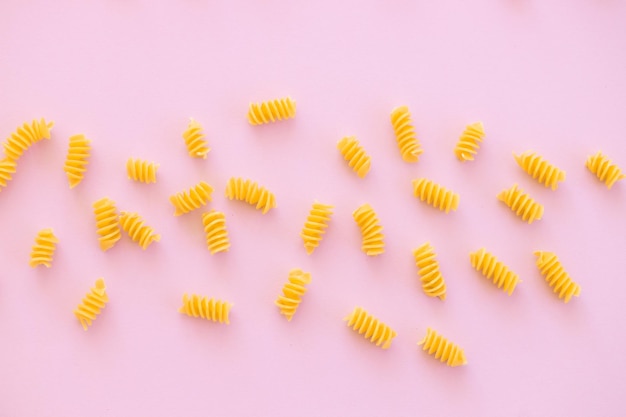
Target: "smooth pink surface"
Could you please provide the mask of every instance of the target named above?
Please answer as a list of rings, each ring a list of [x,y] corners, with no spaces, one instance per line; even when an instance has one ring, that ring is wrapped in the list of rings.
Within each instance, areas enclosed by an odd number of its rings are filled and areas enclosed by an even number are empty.
[[[55,121],[52,140],[39,143],[22,158],[13,181],[0,193],[0,340],[0,416],[305,416],[618,416],[624,414],[625,370],[626,180],[609,191],[583,167],[587,156],[601,150],[626,169],[626,3],[619,1],[319,1],[41,1],[3,0],[0,4],[0,136],[6,137],[22,122],[42,117]],[[91,204],[106,195],[122,209],[138,211],[163,237],[145,252],[127,238],[105,254],[98,247]],[[176,218],[167,197],[204,179],[216,188],[210,207],[226,212],[232,247],[229,253],[211,256],[205,246],[199,211]],[[555,251],[583,292],[566,306],[552,293],[535,267],[534,250]],[[445,302],[423,295],[410,250],[428,240],[434,245],[449,289]],[[468,253],[484,245],[520,275],[523,281],[510,298],[471,268]],[[417,165],[401,161],[388,118],[391,109],[408,104],[425,151]],[[223,196],[225,184],[230,176],[251,177],[275,192],[279,207],[266,215]],[[205,294],[234,302],[230,327],[192,319],[177,313],[184,292]],[[384,352],[348,329],[342,319],[359,304],[398,331],[392,347]],[[378,211],[386,237],[386,254],[370,259],[360,251],[360,234],[350,213],[367,201]],[[555,193],[534,182],[516,164],[510,153],[534,150],[567,171],[567,180]],[[273,126],[252,127],[246,122],[247,103],[290,95],[298,102],[297,118]],[[416,347],[429,325],[464,347],[469,363],[465,368],[449,369]],[[445,215],[412,198],[411,179],[426,176],[462,194],[458,212]],[[313,281],[292,323],[281,317],[273,303],[293,266],[312,272]],[[308,258],[298,235],[314,198],[337,207],[321,247]],[[84,132],[93,142],[93,153],[84,182],[71,191],[62,168],[70,135]],[[495,196],[516,181],[545,206],[544,219],[530,226],[514,216]],[[99,276],[105,278],[111,302],[87,333],[71,313]],[[362,181],[346,167],[334,146],[343,135],[356,135],[374,160],[370,174]],[[460,164],[451,152],[466,123],[483,120],[488,135],[475,162]],[[60,240],[52,269],[30,269],[27,261],[37,230],[52,226]],[[205,161],[188,158],[181,136],[191,115],[203,124],[212,150]],[[126,179],[125,160],[132,156],[160,162],[157,184],[137,184]]]

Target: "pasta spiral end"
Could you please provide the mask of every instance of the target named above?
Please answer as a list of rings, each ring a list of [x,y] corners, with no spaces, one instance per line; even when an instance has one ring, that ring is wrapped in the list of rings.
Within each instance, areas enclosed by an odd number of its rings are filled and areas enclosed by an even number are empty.
[[[288,321],[291,321],[302,301],[302,297],[307,291],[306,285],[311,282],[311,277],[310,273],[305,272],[300,269],[292,269],[289,273],[288,282],[283,286],[282,293],[275,302],[275,304],[279,309],[281,314],[285,316]]]
[[[95,285],[85,297],[74,312],[74,314],[86,332],[108,302],[109,301],[104,280],[100,278],[96,281]]]

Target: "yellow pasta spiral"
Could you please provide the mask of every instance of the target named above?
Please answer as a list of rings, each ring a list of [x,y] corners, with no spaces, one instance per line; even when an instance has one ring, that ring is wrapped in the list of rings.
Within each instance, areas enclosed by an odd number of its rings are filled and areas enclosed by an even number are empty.
[[[623,174],[619,167],[615,164],[605,155],[600,152],[589,157],[586,162],[586,166],[599,180],[604,182],[609,190],[618,181],[626,178],[626,174]]]
[[[573,296],[579,296],[581,291],[580,285],[573,281],[570,276],[563,267],[557,256],[551,252],[537,251],[533,253],[537,256],[536,264],[541,273],[545,278],[546,281],[553,290],[554,293],[558,293],[559,299],[564,299],[564,303],[568,303]]]
[[[121,238],[121,234],[119,218],[115,204],[115,202],[106,197],[105,197],[93,203],[93,208],[96,221],[97,232],[101,250],[105,251],[113,247]]]
[[[387,325],[368,313],[367,311],[360,307],[356,307],[351,314],[344,319],[347,323],[348,327],[350,327],[355,331],[362,335],[367,339],[384,349],[388,349],[391,345],[392,341],[396,336],[396,332]]]
[[[180,192],[170,197],[170,201],[175,208],[174,216],[178,216],[190,212],[203,206],[210,202],[213,189],[210,185],[203,181],[202,181],[197,184],[188,190]]]
[[[544,211],[544,207],[533,199],[515,184],[511,188],[503,191],[498,195],[498,199],[503,202],[523,220],[530,224],[537,220],[541,219]]]
[[[447,189],[440,185],[432,181],[425,178],[420,178],[412,181],[414,196],[418,198],[422,201],[442,211],[449,213],[450,210],[455,211],[458,207],[460,199],[459,194]]]
[[[59,240],[54,234],[52,228],[46,228],[39,231],[35,239],[35,244],[32,248],[32,250],[29,263],[31,267],[35,267],[39,265],[43,265],[49,268],[52,266],[53,256],[56,248],[56,244]]]
[[[355,137],[344,137],[337,143],[337,147],[344,158],[348,163],[349,167],[361,178],[365,177],[369,171],[371,166],[371,157],[368,155]]]
[[[321,241],[333,213],[333,206],[325,204],[315,201],[304,224],[301,234],[307,254],[312,254]]]
[[[8,185],[8,182],[12,180],[12,176],[16,171],[17,164],[15,160],[6,157],[0,161],[0,191]]]
[[[514,158],[520,167],[531,176],[546,187],[551,187],[552,190],[556,190],[560,182],[564,181],[566,177],[566,173],[540,156],[533,152],[526,152],[520,155],[514,154]]]
[[[311,282],[311,277],[310,273],[303,272],[301,269],[292,269],[289,273],[288,282],[283,286],[282,293],[275,302],[276,306],[280,309],[280,313],[286,317],[288,321],[291,321],[296,312],[298,307],[301,302],[301,297],[305,294],[307,290],[305,286]]]
[[[159,234],[155,234],[152,227],[145,225],[145,222],[138,213],[121,212],[120,217],[120,226],[129,236],[132,240],[138,243],[144,250],[149,247],[151,243],[160,241],[161,236]]]
[[[361,230],[362,238],[362,251],[369,256],[376,256],[384,253],[384,239],[383,228],[380,224],[378,217],[373,208],[368,204],[364,204],[353,212],[353,218]]]
[[[224,213],[212,210],[202,214],[202,220],[206,237],[207,246],[211,254],[228,251],[230,244],[227,232]]]
[[[229,182],[228,182],[225,194],[228,199],[243,201],[251,205],[256,205],[256,209],[261,210],[264,215],[271,209],[276,207],[276,200],[274,194],[272,193],[264,187],[248,179],[245,180],[241,178],[230,178]]]
[[[69,147],[64,168],[68,178],[70,188],[74,188],[76,186],[82,181],[86,168],[90,154],[90,145],[91,141],[86,138],[83,134],[79,134],[70,137],[69,142]]]
[[[257,103],[251,103],[249,107],[248,116],[248,120],[251,125],[259,125],[294,118],[296,113],[296,102],[289,97]]]
[[[228,302],[193,294],[190,296],[183,294],[183,304],[179,311],[181,313],[191,317],[197,318],[199,317],[210,321],[229,324],[229,314],[232,304]]]
[[[480,121],[467,126],[458,141],[454,151],[458,159],[463,162],[473,160],[480,146],[480,142],[482,142],[485,134],[483,125]]]
[[[438,297],[442,300],[445,300],[447,287],[444,279],[440,271],[434,248],[428,242],[413,250],[414,258],[424,293],[430,297]]]
[[[206,159],[207,153],[211,150],[207,145],[201,124],[192,118],[191,118],[187,128],[184,132],[182,136],[185,142],[190,157],[201,158]]]
[[[89,327],[101,312],[101,311],[109,301],[104,280],[100,277],[95,283],[95,285],[85,297],[77,308],[74,313],[85,331],[87,331]]]
[[[126,165],[128,178],[132,180],[144,183],[156,183],[156,177],[159,164],[152,162],[142,160],[138,159],[129,158]]]
[[[492,280],[494,285],[511,295],[515,289],[516,285],[520,282],[518,275],[512,271],[504,264],[498,260],[495,256],[488,252],[483,247],[475,252],[470,253],[470,260],[473,267],[484,275],[488,279]]]
[[[50,131],[54,124],[53,122],[47,122],[42,118],[40,121],[34,120],[30,123],[25,123],[21,126],[8,138],[4,144],[5,153],[8,158],[12,160],[18,160],[19,158],[29,147],[43,139],[50,139]]]
[[[417,162],[423,151],[417,138],[414,128],[411,123],[411,116],[407,106],[401,106],[394,109],[391,114],[391,123],[393,127],[396,138],[403,160],[407,162]]]
[[[423,351],[428,351],[429,355],[433,356],[441,362],[445,362],[448,366],[453,367],[459,366],[467,364],[467,362],[464,351],[457,345],[451,342],[431,328],[428,328],[426,336],[417,344],[422,346]]]

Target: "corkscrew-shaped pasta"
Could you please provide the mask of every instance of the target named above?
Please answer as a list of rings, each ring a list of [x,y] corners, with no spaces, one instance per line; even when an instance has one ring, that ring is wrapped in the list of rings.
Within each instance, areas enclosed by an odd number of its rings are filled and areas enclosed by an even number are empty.
[[[513,154],[516,161],[520,167],[534,179],[535,179],[546,187],[551,187],[552,190],[556,190],[560,182],[564,181],[566,177],[566,173],[540,156],[533,152],[526,152],[520,155]]]
[[[383,228],[380,224],[380,220],[372,207],[368,204],[364,204],[353,212],[353,218],[361,230],[362,238],[362,251],[369,256],[376,256],[384,253],[384,239]]]
[[[304,224],[301,234],[307,254],[312,254],[321,241],[333,213],[333,206],[325,204],[315,201]]]
[[[188,190],[180,192],[170,197],[170,201],[175,208],[174,216],[178,216],[190,212],[203,206],[210,202],[213,189],[210,185],[203,181],[202,181],[197,184]]]
[[[276,207],[276,200],[274,194],[272,193],[264,187],[248,179],[245,180],[241,178],[230,178],[229,182],[228,182],[225,194],[228,199],[243,201],[251,205],[256,205],[256,209],[261,210],[264,215],[271,209]]]
[[[392,341],[396,336],[396,332],[387,325],[360,307],[356,307],[351,314],[343,320],[348,322],[347,325],[367,339],[384,349],[388,349],[391,345]]]
[[[447,213],[451,210],[455,212],[458,207],[460,199],[459,194],[447,189],[440,185],[432,181],[425,178],[420,178],[412,181],[414,196],[425,202],[429,205]]]
[[[182,136],[185,142],[189,155],[194,158],[201,158],[206,159],[207,153],[211,150],[207,145],[201,124],[192,118],[190,118],[190,121],[186,130],[184,131]]]
[[[34,120],[30,123],[25,123],[16,129],[6,141],[3,146],[7,157],[12,160],[17,161],[24,152],[34,144],[44,139],[50,139],[50,131],[55,123],[51,122],[47,122],[42,118],[40,121]]]
[[[371,157],[368,155],[355,137],[344,137],[337,143],[337,147],[345,160],[348,161],[349,166],[360,178],[364,178],[370,170],[371,164]]]
[[[109,301],[104,280],[100,277],[95,283],[95,285],[85,297],[77,308],[77,309],[73,312],[86,332],[93,322],[101,312],[101,311]]]
[[[121,237],[121,232],[119,218],[115,202],[105,197],[93,203],[93,208],[96,221],[97,232],[101,250],[106,251],[114,246]]]
[[[479,122],[468,125],[459,139],[454,150],[456,157],[462,162],[474,160],[474,155],[476,155],[485,134],[483,124]]]
[[[605,155],[600,152],[589,157],[586,162],[586,166],[599,180],[604,182],[609,190],[618,181],[626,178],[626,174],[622,173],[619,167],[615,164]]]
[[[16,171],[17,164],[15,160],[6,157],[0,161],[0,191],[8,185],[8,182],[12,180],[12,176]]]
[[[402,106],[394,109],[391,114],[391,123],[393,127],[399,149],[404,161],[412,163],[417,162],[423,151],[417,138],[414,128],[411,123],[411,116],[407,106]]]
[[[128,234],[131,239],[139,244],[144,250],[149,247],[151,243],[160,241],[161,236],[159,234],[155,234],[152,227],[145,225],[145,222],[138,213],[121,212],[119,221],[122,229]]]
[[[127,174],[129,179],[139,182],[146,183],[155,183],[157,178],[156,177],[159,164],[156,163],[138,159],[129,158],[127,162]]]
[[[207,247],[212,255],[216,253],[228,251],[230,244],[227,232],[225,217],[224,213],[212,210],[202,214],[202,220],[206,237]]]
[[[214,322],[229,324],[229,315],[232,304],[228,302],[193,294],[190,296],[183,294],[183,304],[179,311],[181,313],[191,317],[197,318],[199,317]]]
[[[296,102],[289,97],[257,103],[251,103],[249,107],[248,116],[248,120],[251,125],[259,125],[294,118],[296,113]]]
[[[558,293],[559,299],[563,299],[564,303],[568,303],[573,296],[579,296],[582,288],[575,282],[571,278],[564,268],[556,255],[551,252],[537,251],[533,253],[537,256],[536,265],[555,294]]]
[[[511,295],[515,289],[516,285],[521,282],[517,274],[511,270],[494,256],[483,248],[471,253],[470,254],[470,260],[473,267],[484,275],[487,279],[492,280],[494,285]]]
[[[64,167],[64,170],[67,175],[70,187],[73,188],[81,182],[86,171],[86,167],[90,153],[90,145],[91,141],[86,138],[83,134],[79,134],[70,137],[69,142],[69,147]]]
[[[503,191],[498,195],[498,199],[506,204],[516,215],[529,224],[541,219],[544,211],[544,207],[533,199],[515,184],[511,188]]]
[[[422,350],[427,351],[429,355],[433,356],[441,362],[445,362],[448,366],[453,367],[459,366],[467,364],[467,362],[464,351],[457,345],[451,342],[431,328],[428,328],[426,336],[417,344],[422,346]]]
[[[43,265],[49,268],[52,266],[53,257],[56,249],[56,244],[59,240],[54,234],[52,228],[46,228],[39,231],[35,239],[35,244],[32,248],[29,265],[34,268],[39,265]]]
[[[288,321],[291,321],[296,312],[299,305],[302,301],[302,297],[306,292],[307,290],[305,286],[311,282],[311,277],[310,273],[303,272],[301,269],[292,269],[289,273],[288,282],[283,286],[282,293],[275,302],[276,306],[280,309],[280,313],[286,317]]]
[[[438,297],[442,300],[445,300],[447,287],[444,279],[441,273],[434,249],[431,244],[428,242],[413,250],[414,258],[424,293],[430,297]]]

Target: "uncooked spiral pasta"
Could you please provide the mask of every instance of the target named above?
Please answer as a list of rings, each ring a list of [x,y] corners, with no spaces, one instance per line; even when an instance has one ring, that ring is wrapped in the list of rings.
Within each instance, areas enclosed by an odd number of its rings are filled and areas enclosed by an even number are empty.
[[[34,144],[44,139],[50,139],[50,132],[55,123],[51,122],[47,122],[42,118],[40,121],[34,120],[30,123],[25,123],[21,126],[17,128],[5,142],[3,146],[7,157],[12,160],[18,160],[23,153]]]
[[[157,178],[156,177],[159,164],[156,163],[138,159],[129,158],[126,165],[128,178],[135,181],[145,183],[155,183]]]
[[[457,345],[451,342],[431,328],[428,328],[426,336],[417,344],[422,346],[422,351],[427,351],[429,355],[433,356],[441,362],[445,362],[448,366],[453,367],[459,366],[467,364],[467,362],[464,351]]]
[[[451,210],[454,211],[459,207],[460,195],[432,181],[425,178],[420,178],[412,181],[414,196],[425,202],[429,205],[447,213]]]
[[[513,154],[516,161],[520,167],[534,179],[535,179],[546,187],[550,187],[552,190],[556,190],[560,182],[564,181],[566,177],[566,173],[540,156],[533,152],[526,152],[520,155]]]
[[[360,178],[364,178],[370,170],[371,164],[371,157],[368,155],[355,137],[344,137],[337,143],[337,147],[345,160],[347,161],[349,166]]]
[[[529,224],[541,219],[544,211],[544,207],[533,199],[515,184],[511,188],[503,191],[498,195],[498,199],[506,204],[516,215]]]
[[[145,225],[145,222],[138,213],[121,212],[120,217],[120,226],[128,235],[131,239],[139,244],[144,250],[149,247],[151,243],[160,241],[161,236],[159,234],[155,234],[152,227]]]
[[[304,224],[301,234],[307,254],[312,254],[319,245],[321,241],[333,213],[333,206],[325,204],[315,201]]]
[[[396,332],[387,325],[360,307],[356,307],[351,314],[343,320],[348,322],[347,325],[367,339],[384,349],[388,349],[391,345],[392,341],[396,336]]]
[[[476,155],[485,134],[483,124],[479,122],[468,125],[459,139],[454,150],[456,157],[462,162],[474,160],[474,155]]]
[[[251,125],[259,125],[294,118],[296,113],[296,102],[289,97],[257,103],[251,103],[249,107],[248,116],[248,120]]]
[[[188,190],[183,191],[171,196],[170,199],[171,204],[175,207],[175,211],[174,215],[177,216],[190,212],[203,206],[210,202],[213,189],[210,185],[203,181],[202,181],[197,184]]]
[[[56,245],[59,241],[57,237],[54,234],[52,228],[46,228],[39,231],[35,239],[35,244],[32,248],[29,265],[35,267],[41,265],[45,266],[49,268],[52,266],[53,257],[56,249]]]
[[[114,201],[106,197],[100,199],[93,204],[93,209],[95,217],[98,237],[101,250],[106,251],[114,246],[121,237],[121,232],[119,218],[116,206]]]
[[[438,297],[442,300],[445,300],[447,288],[445,281],[441,273],[434,249],[431,244],[428,242],[413,250],[414,258],[424,293],[430,297]]]
[[[289,272],[288,281],[283,287],[282,294],[278,298],[275,303],[279,309],[281,314],[285,316],[290,322],[296,312],[298,307],[302,301],[302,296],[306,293],[307,289],[305,286],[311,282],[311,277],[310,273],[305,272],[300,269],[293,269]]]
[[[565,270],[555,253],[542,251],[537,251],[533,253],[537,256],[536,265],[555,294],[566,303],[568,303],[573,296],[579,296],[581,291],[580,285],[573,281],[570,276]]]
[[[202,214],[202,220],[206,237],[207,248],[208,248],[211,254],[228,251],[230,244],[226,227],[225,214],[214,210],[208,212]]]
[[[413,163],[418,161],[419,157],[423,152],[423,151],[417,138],[414,128],[411,123],[411,116],[407,106],[401,106],[394,109],[391,114],[391,123],[393,127],[399,149],[402,157],[404,161]]]
[[[586,167],[601,181],[605,183],[608,189],[611,189],[614,184],[618,181],[626,178],[626,174],[622,173],[619,167],[615,164],[605,155],[600,152],[589,157],[586,162]]]
[[[95,283],[95,285],[85,297],[74,312],[75,315],[86,332],[105,306],[109,301],[104,280],[105,279],[99,278]]]
[[[364,204],[353,212],[353,218],[361,230],[362,238],[362,251],[369,256],[376,256],[384,253],[384,239],[383,228],[380,224],[380,220],[372,207],[368,204]]]
[[[225,194],[228,199],[243,201],[251,205],[256,205],[256,210],[261,210],[264,215],[271,209],[276,207],[276,200],[274,194],[272,193],[264,187],[259,185],[255,182],[248,179],[245,180],[241,178],[230,178],[228,182]]]
[[[185,293],[182,300],[183,304],[179,311],[181,313],[191,317],[205,319],[209,321],[229,324],[229,315],[232,304],[228,302],[193,294],[189,296]]]
[[[90,153],[90,142],[83,134],[79,134],[70,137],[69,142],[69,147],[64,167],[64,170],[67,175],[70,187],[73,188],[79,184],[82,180],[86,171],[86,167]]]
[[[6,157],[0,161],[0,191],[8,185],[8,182],[12,180],[12,176],[16,171],[17,164],[15,160]]]
[[[206,159],[207,153],[211,150],[207,145],[201,124],[192,118],[191,117],[187,129],[184,131],[182,136],[185,142],[190,157],[197,158],[201,158]]]
[[[470,260],[473,267],[484,275],[488,279],[492,281],[494,285],[511,295],[520,281],[518,275],[508,268],[505,264],[500,261],[492,254],[482,248],[474,252],[470,253]]]

